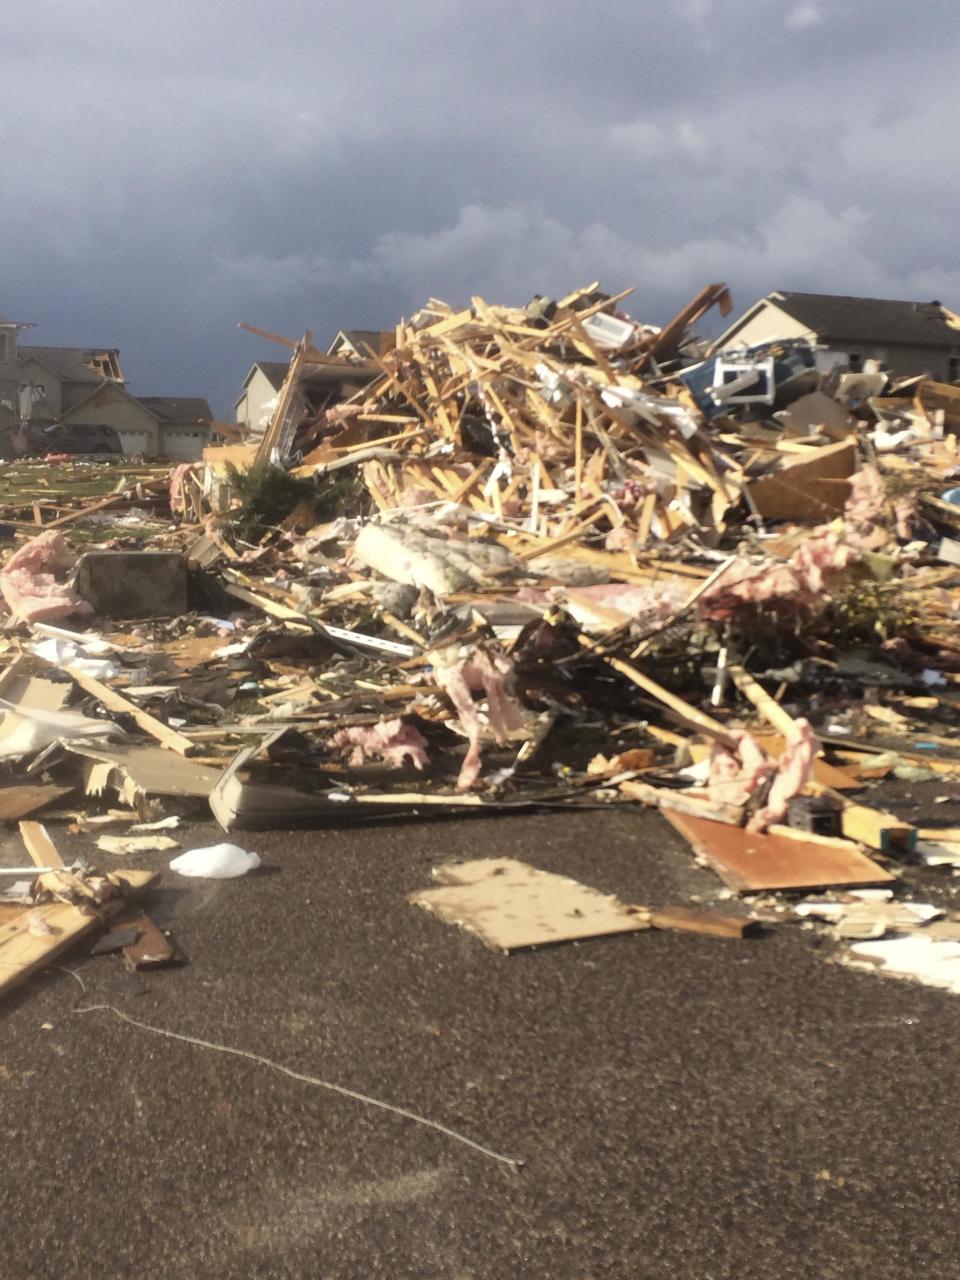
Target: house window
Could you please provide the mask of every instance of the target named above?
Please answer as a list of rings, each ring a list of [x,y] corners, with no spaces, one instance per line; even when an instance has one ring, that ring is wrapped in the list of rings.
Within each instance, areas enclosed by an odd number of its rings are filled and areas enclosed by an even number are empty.
[[[863,368],[863,357],[862,353],[858,353],[850,352],[848,358],[848,364],[850,372],[861,372]]]
[[[12,353],[13,347],[12,340],[12,336],[7,332],[0,331],[0,364],[10,363],[12,359]]]
[[[949,358],[948,367],[948,381],[953,382],[960,381],[960,355],[955,354]]]

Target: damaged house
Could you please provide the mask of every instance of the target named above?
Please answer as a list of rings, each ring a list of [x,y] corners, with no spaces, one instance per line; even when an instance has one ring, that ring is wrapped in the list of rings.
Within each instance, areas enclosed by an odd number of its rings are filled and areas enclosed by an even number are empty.
[[[360,330],[338,330],[325,354],[315,350],[309,362],[313,367],[310,374],[308,399],[315,410],[320,411],[332,404],[347,399],[379,375],[380,370],[369,354],[383,355],[395,345],[394,331]],[[261,434],[272,417],[289,370],[289,361],[265,361],[255,361],[244,379],[242,393],[235,403],[236,423],[253,435]],[[251,330],[264,336],[260,330]]]
[[[715,353],[759,347],[777,341],[807,342],[816,348],[818,366],[822,371],[842,363],[855,372],[868,367],[866,361],[876,361],[879,367],[902,377],[927,375],[942,383],[960,379],[960,319],[938,301],[920,302],[798,292],[777,290],[757,301],[712,344]]]
[[[19,340],[20,323],[0,321],[0,427],[3,431],[2,451],[10,455],[15,451],[9,432],[18,427],[24,428],[27,446],[35,450],[46,428],[55,425],[112,427],[120,437],[124,453],[187,461],[197,459],[211,439],[212,412],[205,398],[136,397],[129,392],[118,349],[23,345]]]

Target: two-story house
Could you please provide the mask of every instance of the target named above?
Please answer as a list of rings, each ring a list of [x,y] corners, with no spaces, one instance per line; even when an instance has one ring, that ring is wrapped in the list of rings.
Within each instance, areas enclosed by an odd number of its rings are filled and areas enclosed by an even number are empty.
[[[14,451],[10,432],[17,427],[25,428],[28,438],[52,424],[111,426],[117,431],[126,453],[185,460],[198,459],[211,439],[212,414],[207,400],[195,397],[136,397],[128,391],[117,348],[82,348],[26,345],[19,341],[19,325],[0,320],[0,448],[8,457]]]

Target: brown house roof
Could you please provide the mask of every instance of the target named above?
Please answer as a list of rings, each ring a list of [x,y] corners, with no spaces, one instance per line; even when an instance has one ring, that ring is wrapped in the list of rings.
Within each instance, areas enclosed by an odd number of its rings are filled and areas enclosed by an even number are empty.
[[[947,314],[939,302],[919,302],[785,291],[776,291],[766,299],[826,341],[892,343],[937,347],[960,347],[960,330],[948,323]]]

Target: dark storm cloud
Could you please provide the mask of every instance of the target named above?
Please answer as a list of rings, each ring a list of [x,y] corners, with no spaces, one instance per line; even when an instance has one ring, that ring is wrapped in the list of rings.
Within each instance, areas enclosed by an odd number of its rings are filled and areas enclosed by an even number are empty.
[[[235,329],[241,318],[294,336],[311,326],[325,342],[339,326],[386,326],[434,293],[459,303],[474,294],[520,302],[533,291],[556,293],[598,277],[611,289],[637,284],[633,312],[657,321],[708,280],[727,279],[741,305],[776,286],[960,299],[954,228],[960,183],[953,175],[950,123],[956,114],[954,8],[944,0],[928,0],[921,10],[883,0],[678,0],[673,6],[639,0],[552,0],[339,4],[250,0],[169,0],[163,7],[132,0],[6,0],[0,19],[4,176],[0,213],[0,312],[42,322],[36,341],[119,344],[135,391],[207,394],[225,412],[251,360],[277,352]]]

